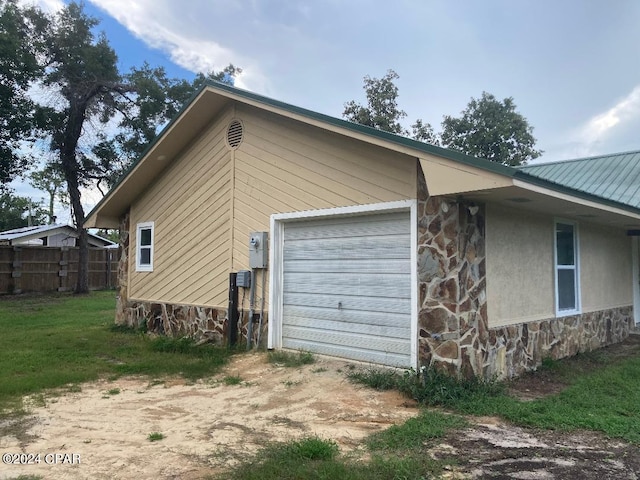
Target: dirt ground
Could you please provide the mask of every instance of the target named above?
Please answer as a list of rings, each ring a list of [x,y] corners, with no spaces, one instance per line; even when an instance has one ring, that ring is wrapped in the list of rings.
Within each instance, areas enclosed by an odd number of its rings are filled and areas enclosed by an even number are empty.
[[[81,391],[47,398],[45,406],[33,406],[30,416],[0,424],[0,453],[40,454],[40,463],[28,465],[0,465],[0,480],[10,479],[23,475],[39,475],[47,479],[197,479],[221,473],[245,457],[253,455],[268,441],[283,440],[315,435],[337,441],[343,452],[357,449],[365,436],[418,414],[418,406],[394,392],[378,392],[352,384],[344,377],[350,363],[321,358],[314,364],[292,369],[266,363],[266,354],[236,356],[226,370],[215,378],[190,384],[178,379],[161,383],[132,377],[81,385]],[[456,465],[446,472],[443,478],[564,479],[640,479],[640,453],[637,447],[590,432],[563,433],[518,428],[494,418],[471,418],[472,426],[426,445],[424,453],[437,458],[456,458]],[[557,392],[564,386],[547,373],[537,376],[527,376],[512,385],[512,392],[525,400]],[[637,354],[640,350],[640,337],[633,338],[608,353]],[[240,376],[241,384],[229,385],[222,380],[227,376]],[[162,433],[163,439],[152,442],[147,437],[154,432]]]

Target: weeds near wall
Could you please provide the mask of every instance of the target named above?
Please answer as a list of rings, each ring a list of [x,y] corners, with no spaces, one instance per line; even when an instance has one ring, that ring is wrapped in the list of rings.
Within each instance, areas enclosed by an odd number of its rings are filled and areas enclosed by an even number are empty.
[[[480,397],[484,398],[497,397],[504,393],[504,384],[491,380],[486,380],[476,377],[468,379],[455,377],[439,371],[433,368],[423,368],[419,373],[412,369],[401,373],[395,370],[383,369],[356,370],[347,373],[347,377],[353,382],[363,384],[378,390],[397,390],[426,406],[434,406],[455,407],[462,401],[469,400]]]

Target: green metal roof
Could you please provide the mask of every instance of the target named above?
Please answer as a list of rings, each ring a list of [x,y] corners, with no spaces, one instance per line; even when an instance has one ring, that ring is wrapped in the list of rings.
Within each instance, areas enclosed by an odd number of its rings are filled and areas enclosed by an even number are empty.
[[[640,151],[627,152],[561,161],[528,165],[519,168],[529,175],[569,187],[576,190],[640,209]]]

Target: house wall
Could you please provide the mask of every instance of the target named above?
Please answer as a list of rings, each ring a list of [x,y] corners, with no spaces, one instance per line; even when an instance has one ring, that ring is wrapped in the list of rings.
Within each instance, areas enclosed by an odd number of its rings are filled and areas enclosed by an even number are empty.
[[[420,290],[419,329],[419,362],[421,366],[435,366],[456,375],[506,378],[536,368],[546,357],[558,359],[621,341],[627,337],[634,323],[631,302],[618,306],[618,300],[627,298],[626,293],[619,294],[603,284],[612,279],[616,268],[621,267],[619,284],[625,293],[630,289],[621,284],[627,280],[627,266],[623,266],[624,258],[630,263],[631,249],[628,240],[621,238],[621,232],[586,225],[580,238],[581,260],[591,278],[582,286],[583,304],[596,309],[579,314],[557,318],[554,311],[546,318],[531,320],[522,316],[505,326],[505,318],[491,319],[492,312],[516,312],[509,301],[524,293],[515,289],[537,288],[532,283],[544,282],[554,285],[553,270],[546,266],[540,270],[546,278],[528,280],[518,272],[511,273],[508,262],[520,263],[518,251],[531,262],[545,250],[553,259],[553,228],[546,227],[545,243],[535,249],[525,236],[536,235],[536,225],[543,227],[540,217],[531,216],[532,228],[526,227],[514,213],[493,205],[481,205],[476,215],[470,215],[466,203],[445,197],[429,196],[423,177],[419,176],[419,215],[418,274]],[[490,244],[497,233],[503,234],[500,241],[505,243],[504,256],[499,256],[498,243]],[[553,292],[550,297],[546,287],[547,295],[541,302],[553,303]],[[594,265],[587,267],[588,259],[596,257]],[[596,268],[606,268],[607,272],[601,276]],[[510,218],[514,223],[510,229],[505,228]],[[585,299],[596,292],[595,301]],[[506,293],[502,294],[495,286],[502,286]],[[537,304],[527,298],[533,308]],[[549,311],[547,306],[537,312]],[[547,220],[553,226],[553,218]]]
[[[198,137],[194,143],[176,159],[168,160],[171,164],[158,180],[151,185],[132,206],[130,211],[129,298],[140,301],[213,306],[224,305],[228,299],[228,275],[231,258],[230,244],[232,223],[229,207],[232,189],[231,155],[225,143],[225,130],[231,115],[230,111],[218,119]],[[154,221],[154,245],[153,272],[137,272],[135,268],[136,262],[136,227],[137,223]]]
[[[515,210],[492,204],[486,207],[487,304],[489,327],[549,318],[555,315],[554,297],[553,220],[548,216]]]
[[[586,223],[579,223],[580,279],[582,294],[582,312],[591,312],[618,307],[633,305],[632,254],[632,241],[625,231]]]
[[[489,204],[486,208],[487,302],[489,328],[555,317],[554,256],[554,217],[497,205]],[[632,305],[631,241],[624,231],[578,221],[581,297],[583,314]]]
[[[234,210],[232,266],[234,271],[249,268],[248,245],[250,231],[268,231],[271,214],[345,206],[359,205],[415,198],[416,172],[416,160],[405,155],[386,151],[328,132],[309,127],[294,121],[243,105],[236,110],[236,117],[243,122],[245,133],[244,141],[234,153]],[[258,278],[258,290],[261,291],[261,278]],[[264,293],[268,299],[268,285]]]
[[[122,298],[118,323],[136,326],[145,324],[148,329],[169,334],[184,334],[221,340],[225,334],[229,272],[249,269],[249,234],[253,231],[268,231],[271,214],[333,207],[357,205],[415,198],[416,159],[405,155],[382,151],[375,147],[246,106],[237,106],[215,121],[186,151],[173,161],[166,171],[131,207],[128,231],[127,288]],[[154,221],[154,272],[136,272],[136,224]],[[243,142],[235,149],[229,149],[225,140],[227,126],[232,119],[241,120],[244,130]],[[268,285],[263,286],[262,274],[256,274],[256,310],[267,311]],[[241,334],[246,334],[249,300],[248,290],[241,306]]]

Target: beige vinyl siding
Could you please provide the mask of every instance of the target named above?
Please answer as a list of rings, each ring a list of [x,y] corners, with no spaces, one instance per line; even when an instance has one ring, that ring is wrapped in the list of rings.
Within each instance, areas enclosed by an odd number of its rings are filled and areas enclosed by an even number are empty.
[[[493,204],[486,204],[486,263],[487,313],[490,327],[512,324],[551,318],[555,316],[554,300],[555,296],[553,252],[553,217],[504,207]]]
[[[129,294],[132,299],[181,304],[224,306],[228,299],[228,272],[231,256],[230,242],[231,226],[230,206],[232,178],[230,152],[225,143],[226,128],[231,116],[230,111],[202,133],[193,145],[172,162],[163,175],[133,205],[131,211],[130,271]],[[135,272],[135,224],[146,221],[155,221],[154,272]]]
[[[264,112],[245,107],[236,111],[245,126],[245,140],[235,153],[235,166],[233,270],[248,269],[248,240],[251,231],[269,231],[270,214],[367,204],[416,198],[416,158],[374,147]],[[259,278],[256,285],[262,286]]]
[[[582,295],[582,312],[588,312],[623,306],[630,306],[633,302],[633,290],[631,248],[631,237],[627,236],[625,231],[581,222],[578,227],[580,263],[580,280]]]

